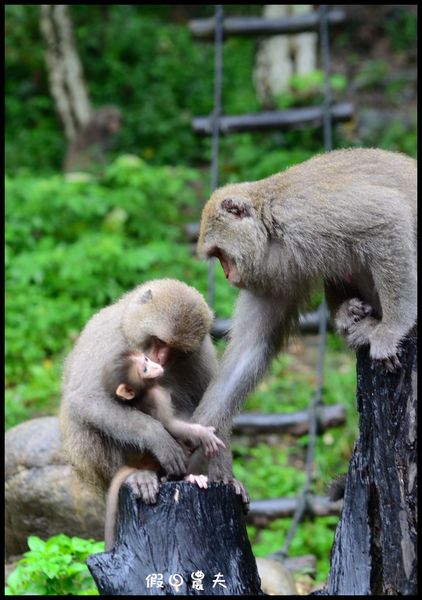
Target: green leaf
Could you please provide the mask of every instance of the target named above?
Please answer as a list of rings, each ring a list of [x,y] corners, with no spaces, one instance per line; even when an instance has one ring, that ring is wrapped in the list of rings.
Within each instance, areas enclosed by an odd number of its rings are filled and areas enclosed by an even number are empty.
[[[44,551],[46,544],[42,539],[36,536],[29,536],[27,541],[29,548],[33,551],[41,552]]]

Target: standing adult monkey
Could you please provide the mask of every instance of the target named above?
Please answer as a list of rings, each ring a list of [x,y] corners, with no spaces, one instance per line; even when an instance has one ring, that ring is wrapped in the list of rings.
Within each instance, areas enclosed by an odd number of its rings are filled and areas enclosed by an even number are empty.
[[[263,375],[270,362],[287,339],[314,284],[319,280],[323,280],[328,305],[335,318],[337,327],[353,348],[369,343],[371,358],[381,360],[390,371],[400,366],[398,355],[400,341],[416,323],[416,161],[402,154],[373,149],[348,149],[326,153],[260,181],[229,185],[215,191],[203,209],[199,241],[200,253],[219,259],[228,280],[241,289],[235,310],[230,342],[224,355],[221,367],[192,417],[192,421],[215,426],[218,435],[226,441],[234,414]],[[226,481],[231,479],[231,456],[223,450],[210,463],[209,478]]]

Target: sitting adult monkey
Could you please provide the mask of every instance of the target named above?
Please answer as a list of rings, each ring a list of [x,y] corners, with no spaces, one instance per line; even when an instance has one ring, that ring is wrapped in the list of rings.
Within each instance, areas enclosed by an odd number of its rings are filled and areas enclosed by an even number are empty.
[[[270,362],[287,339],[314,284],[319,280],[323,280],[328,305],[339,329],[352,347],[369,344],[371,358],[380,360],[389,371],[399,367],[398,353],[400,341],[416,323],[416,161],[402,154],[373,149],[351,149],[328,152],[260,181],[228,185],[215,191],[203,209],[198,249],[208,257],[218,257],[229,282],[241,289],[235,310],[231,335],[218,375],[213,379],[191,421],[216,427],[218,436],[226,441],[234,414],[263,375]],[[210,460],[209,479],[228,481],[231,477],[231,456],[222,449],[219,456]]]
[[[63,378],[60,418],[64,449],[70,462],[79,476],[105,492],[115,474],[122,468],[127,467],[127,481],[136,495],[150,503],[156,501],[160,472],[169,475],[186,475],[187,453],[160,421],[125,401],[120,402],[104,383],[104,369],[130,349],[137,349],[164,368],[164,373],[160,379],[160,386],[170,394],[175,417],[187,420],[199,402],[217,368],[216,353],[209,334],[212,321],[212,312],[199,292],[182,282],[168,278],[144,283],[122,297],[115,303],[104,308],[91,318],[81,333],[65,363]],[[189,473],[206,473],[207,463],[204,468],[200,462],[204,455],[199,454],[197,464]]]

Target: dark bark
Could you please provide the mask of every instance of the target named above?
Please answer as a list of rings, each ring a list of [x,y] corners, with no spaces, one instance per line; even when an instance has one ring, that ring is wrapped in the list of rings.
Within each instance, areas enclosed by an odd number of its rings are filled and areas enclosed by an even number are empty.
[[[120,490],[120,525],[115,548],[110,552],[90,556],[87,562],[101,595],[205,595],[262,595],[259,577],[247,534],[241,499],[230,485],[213,483],[206,491],[186,482],[172,482],[161,485],[157,504],[146,505],[136,498],[125,484]],[[162,574],[163,587],[147,588],[147,577],[152,574]],[[192,589],[191,575],[203,571],[203,590]],[[177,591],[169,583],[169,577],[173,574],[179,574],[184,581]],[[227,587],[217,584],[213,587],[213,581],[219,572]]]
[[[374,595],[417,594],[416,568],[417,499],[416,429],[417,395],[416,391],[417,365],[417,339],[413,337],[404,341],[400,360],[403,366],[392,374],[385,372],[379,364],[370,360],[367,348],[361,349],[357,356],[358,387],[357,392],[358,409],[360,414],[360,435],[353,452],[346,483],[343,512],[336,533],[332,554],[327,593],[331,595]]]

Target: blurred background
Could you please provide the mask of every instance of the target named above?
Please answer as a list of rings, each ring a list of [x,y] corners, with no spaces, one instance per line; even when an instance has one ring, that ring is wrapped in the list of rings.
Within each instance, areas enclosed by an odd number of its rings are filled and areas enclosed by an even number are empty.
[[[216,5],[70,5],[61,16],[52,14],[52,5],[7,5],[5,9],[6,313],[6,428],[37,416],[57,414],[60,398],[60,379],[63,360],[84,324],[94,312],[143,280],[171,276],[187,282],[207,296],[207,265],[196,258],[194,243],[187,233],[187,225],[199,221],[201,209],[210,192],[211,138],[194,133],[192,118],[211,115],[214,107],[214,43],[196,39],[190,31],[189,20],[213,17]],[[331,92],[334,101],[353,103],[352,117],[333,127],[333,147],[379,147],[416,156],[416,5],[345,5],[345,21],[329,27],[331,58]],[[227,37],[223,47],[222,110],[224,116],[317,106],[323,102],[324,84],[318,34],[310,34],[301,44],[293,34],[288,42],[266,37]],[[219,184],[263,178],[325,150],[321,123],[294,128],[240,133],[220,138]],[[355,357],[334,333],[328,334],[323,403],[345,406],[346,424],[326,430],[317,440],[313,481],[314,493],[324,496],[330,478],[346,470],[357,433]],[[236,476],[245,483],[253,500],[296,496],[304,481],[304,459],[309,436],[236,436],[233,443]],[[287,351],[274,361],[270,373],[250,397],[244,411],[293,412],[308,409],[317,381],[318,338],[310,334],[294,336]],[[316,569],[298,574],[299,589],[305,592],[326,579],[337,516],[327,516],[303,521],[296,531],[289,554],[316,556]],[[292,518],[248,527],[255,555],[264,556],[281,549]],[[216,271],[214,312],[221,318],[230,317],[237,292],[228,286],[220,268]],[[224,5],[225,16],[279,16],[288,5]],[[313,296],[313,309],[318,306],[322,294]]]

